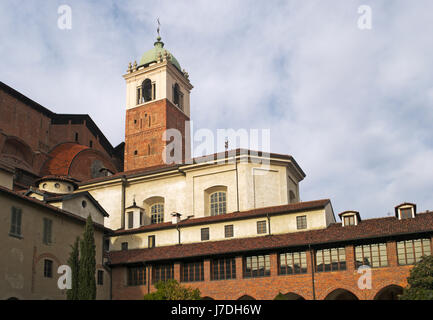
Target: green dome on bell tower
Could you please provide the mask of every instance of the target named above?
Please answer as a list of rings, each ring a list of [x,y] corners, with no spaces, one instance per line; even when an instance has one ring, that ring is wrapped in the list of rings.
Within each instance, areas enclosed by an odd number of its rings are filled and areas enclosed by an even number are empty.
[[[150,64],[151,63],[160,61],[160,57],[165,57],[163,56],[167,55],[167,60],[168,60],[180,71],[181,71],[181,67],[179,63],[175,57],[167,50],[164,48],[164,44],[161,40],[161,36],[158,36],[153,48],[144,53],[141,58],[139,64],[139,66],[146,66]]]

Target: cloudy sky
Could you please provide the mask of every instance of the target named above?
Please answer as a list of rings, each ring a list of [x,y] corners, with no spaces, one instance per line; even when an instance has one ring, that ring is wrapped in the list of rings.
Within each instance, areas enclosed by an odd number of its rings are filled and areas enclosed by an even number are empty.
[[[0,8],[0,80],[57,113],[86,113],[91,116],[114,146],[124,140],[125,86],[123,78],[128,62],[138,60],[145,51],[152,48],[156,33],[156,18],[160,17],[163,42],[187,71],[194,86],[191,97],[191,113],[195,129],[208,128],[215,131],[219,128],[271,129],[271,152],[293,155],[307,175],[301,186],[301,200],[330,198],[336,213],[350,209],[359,210],[362,217],[377,217],[393,214],[394,205],[406,201],[417,203],[419,210],[433,209],[433,4],[432,0],[402,1],[295,0],[271,1],[80,1],[31,1],[1,0]],[[72,30],[58,29],[58,6],[66,3],[72,8]],[[372,10],[372,30],[359,30],[359,5],[369,5]]]

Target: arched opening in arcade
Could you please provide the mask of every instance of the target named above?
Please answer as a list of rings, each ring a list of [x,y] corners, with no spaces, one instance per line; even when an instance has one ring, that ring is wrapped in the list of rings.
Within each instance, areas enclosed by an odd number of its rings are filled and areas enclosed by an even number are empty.
[[[358,300],[358,298],[351,292],[347,290],[343,289],[340,288],[333,291],[326,296],[324,300]]]
[[[238,300],[257,300],[252,297],[248,295],[244,295],[237,299]]]
[[[292,292],[289,292],[285,294],[280,293],[273,299],[275,300],[305,300],[305,298],[297,294]]]
[[[383,288],[378,292],[374,298],[374,300],[398,300],[400,295],[403,293],[403,289],[401,286],[395,285],[390,285]]]

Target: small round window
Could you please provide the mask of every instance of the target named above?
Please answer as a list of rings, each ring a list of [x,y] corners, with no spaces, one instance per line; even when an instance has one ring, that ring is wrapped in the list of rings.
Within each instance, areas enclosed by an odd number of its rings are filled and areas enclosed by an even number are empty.
[[[82,203],[82,207],[85,208],[87,206],[87,202],[83,200]]]
[[[58,188],[56,189],[60,188],[60,184],[59,183],[55,183],[55,188]]]
[[[45,182],[42,186],[43,189],[46,189],[47,185]]]

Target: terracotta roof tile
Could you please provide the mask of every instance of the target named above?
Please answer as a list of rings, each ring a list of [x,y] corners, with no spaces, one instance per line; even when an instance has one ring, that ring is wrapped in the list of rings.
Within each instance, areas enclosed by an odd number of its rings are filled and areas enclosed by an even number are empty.
[[[216,223],[227,221],[232,221],[257,217],[266,216],[267,214],[272,215],[303,211],[304,210],[310,210],[324,208],[331,201],[328,199],[324,199],[320,200],[317,200],[305,202],[301,202],[285,205],[268,207],[262,208],[239,212],[235,212],[222,215],[197,218],[181,220],[178,225],[181,227],[187,226]],[[139,228],[124,230],[126,229],[119,229],[114,232],[116,235],[137,233],[165,229],[176,228],[176,224],[168,222],[143,226]]]
[[[44,163],[42,170],[43,175],[68,176],[70,166],[73,160],[78,153],[86,149],[89,149],[89,147],[75,143],[71,142],[66,142],[68,143],[63,143],[55,147],[49,154],[51,158]]]
[[[84,181],[79,185],[84,185],[97,182],[103,181],[107,181],[118,178],[122,176],[132,177],[136,175],[141,175],[150,174],[168,171],[192,164],[198,164],[214,160],[222,160],[235,154],[237,155],[251,155],[266,156],[268,155],[274,158],[278,158],[291,160],[295,166],[299,171],[305,178],[305,174],[300,167],[296,162],[292,156],[288,155],[279,154],[273,153],[268,154],[260,151],[256,151],[247,149],[235,149],[229,151],[217,153],[212,154],[187,160],[185,163],[179,164],[169,164],[157,165],[155,166],[116,173],[115,175],[104,177]]]
[[[390,217],[364,220],[356,226],[341,227],[341,223],[335,223],[324,229],[267,236],[217,241],[206,242],[159,247],[148,249],[137,249],[122,251],[113,251],[109,253],[109,258],[112,265],[132,263],[147,261],[157,261],[228,254],[232,254],[244,252],[305,246],[309,244],[316,245],[330,243],[334,243],[374,238],[380,238],[407,234],[422,233],[433,233],[433,211],[415,216],[417,218],[400,220],[394,217]]]
[[[54,206],[48,204],[44,202],[28,196],[21,194],[21,192],[18,192],[10,190],[4,187],[0,186],[0,193],[4,193],[21,199],[28,202],[29,203],[44,207],[52,211],[63,215],[67,217],[75,219],[85,223],[86,219],[82,217],[67,211],[58,208]],[[102,225],[98,223],[94,222],[95,229],[96,228],[101,229],[106,232],[111,233],[112,231],[111,229],[107,228]]]

